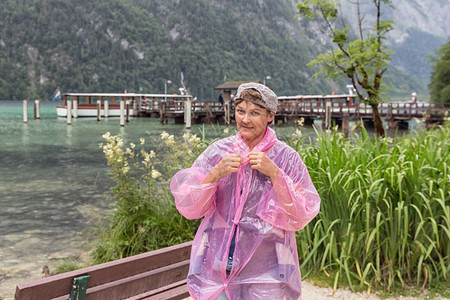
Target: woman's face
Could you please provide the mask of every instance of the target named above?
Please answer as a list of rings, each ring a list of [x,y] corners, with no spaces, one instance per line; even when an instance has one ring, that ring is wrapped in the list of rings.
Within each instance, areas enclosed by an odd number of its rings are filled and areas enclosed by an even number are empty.
[[[266,109],[252,103],[244,100],[236,106],[235,111],[235,117],[238,130],[251,150],[263,139],[267,126],[269,122],[273,121],[274,117],[274,113],[270,112]]]

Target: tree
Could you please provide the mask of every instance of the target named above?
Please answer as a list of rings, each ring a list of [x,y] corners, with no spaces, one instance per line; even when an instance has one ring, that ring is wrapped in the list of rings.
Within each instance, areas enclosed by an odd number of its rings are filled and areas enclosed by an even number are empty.
[[[450,37],[446,44],[445,44],[437,51],[438,57],[433,57],[432,59],[434,63],[432,69],[433,69],[429,86],[430,92],[430,97],[432,102],[450,103]]]
[[[377,136],[384,136],[385,134],[378,108],[380,102],[387,86],[383,84],[383,77],[386,72],[392,50],[388,49],[385,43],[387,33],[393,29],[392,20],[381,20],[382,10],[382,5],[392,6],[391,0],[370,0],[376,10],[376,17],[371,29],[365,27],[364,17],[361,13],[360,6],[360,0],[355,0],[352,4],[356,6],[357,15],[355,19],[357,23],[358,32],[352,39],[348,33],[350,27],[345,24],[343,18],[337,18],[340,5],[337,0],[304,0],[297,3],[297,7],[301,15],[309,20],[320,19],[325,23],[325,32],[336,47],[324,54],[320,54],[307,65],[321,65],[320,69],[316,75],[323,73],[328,77],[335,80],[345,78],[350,79],[360,100],[372,107],[375,129]]]

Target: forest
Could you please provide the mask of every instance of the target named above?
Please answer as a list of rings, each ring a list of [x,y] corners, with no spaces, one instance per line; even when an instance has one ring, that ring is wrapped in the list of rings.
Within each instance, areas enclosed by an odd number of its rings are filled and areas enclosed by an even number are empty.
[[[136,92],[141,88],[144,93],[164,93],[164,85],[169,79],[172,83],[167,86],[169,93],[178,93],[182,77],[190,93],[202,100],[217,100],[217,92],[213,88],[225,81],[244,80],[263,81],[265,77],[271,76],[267,83],[279,95],[317,94],[346,93],[345,82],[334,83],[322,77],[313,79],[314,69],[305,65],[329,45],[321,41],[320,32],[308,31],[299,19],[291,0],[261,2],[253,0],[243,3],[234,0],[220,1],[195,0],[189,1],[127,0],[3,0],[0,4],[0,99],[6,100],[25,99],[51,99],[58,87],[63,92]],[[392,66],[389,70],[388,83],[392,83],[391,95],[409,99],[412,89],[421,94],[428,94],[426,83]]]

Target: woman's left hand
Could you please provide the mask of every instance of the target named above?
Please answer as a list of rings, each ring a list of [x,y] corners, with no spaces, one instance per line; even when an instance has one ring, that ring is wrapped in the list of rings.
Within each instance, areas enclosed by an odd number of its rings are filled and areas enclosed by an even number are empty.
[[[277,165],[263,152],[251,152],[247,154],[251,168],[257,170],[271,178],[272,184],[274,184],[279,172],[279,169]]]

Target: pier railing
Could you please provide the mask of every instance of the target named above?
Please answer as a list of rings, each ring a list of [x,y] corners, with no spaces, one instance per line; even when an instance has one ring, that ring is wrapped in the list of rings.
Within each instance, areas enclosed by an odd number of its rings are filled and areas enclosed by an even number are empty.
[[[226,106],[218,102],[195,101],[191,95],[147,94],[123,93],[115,94],[89,93],[65,93],[64,97],[65,101],[69,99],[76,100],[83,105],[95,106],[99,99],[101,103],[109,102],[111,106],[118,106],[118,102],[123,101],[132,106],[134,115],[159,117],[162,123],[171,118],[175,119],[176,124],[186,122],[186,102],[189,101],[190,116],[194,123],[204,123],[226,121],[227,111],[232,117],[234,110],[233,104]],[[302,118],[317,119],[324,120],[326,116],[332,119],[340,119],[346,117],[354,120],[367,119],[372,119],[372,107],[362,102],[353,95],[345,94],[341,95],[313,95],[283,96],[278,98],[278,106],[277,117],[285,120]],[[450,106],[444,104],[420,102],[391,102],[379,104],[378,109],[381,117],[390,122],[398,122],[410,120],[414,118],[423,118],[430,122],[442,122],[448,114]]]

